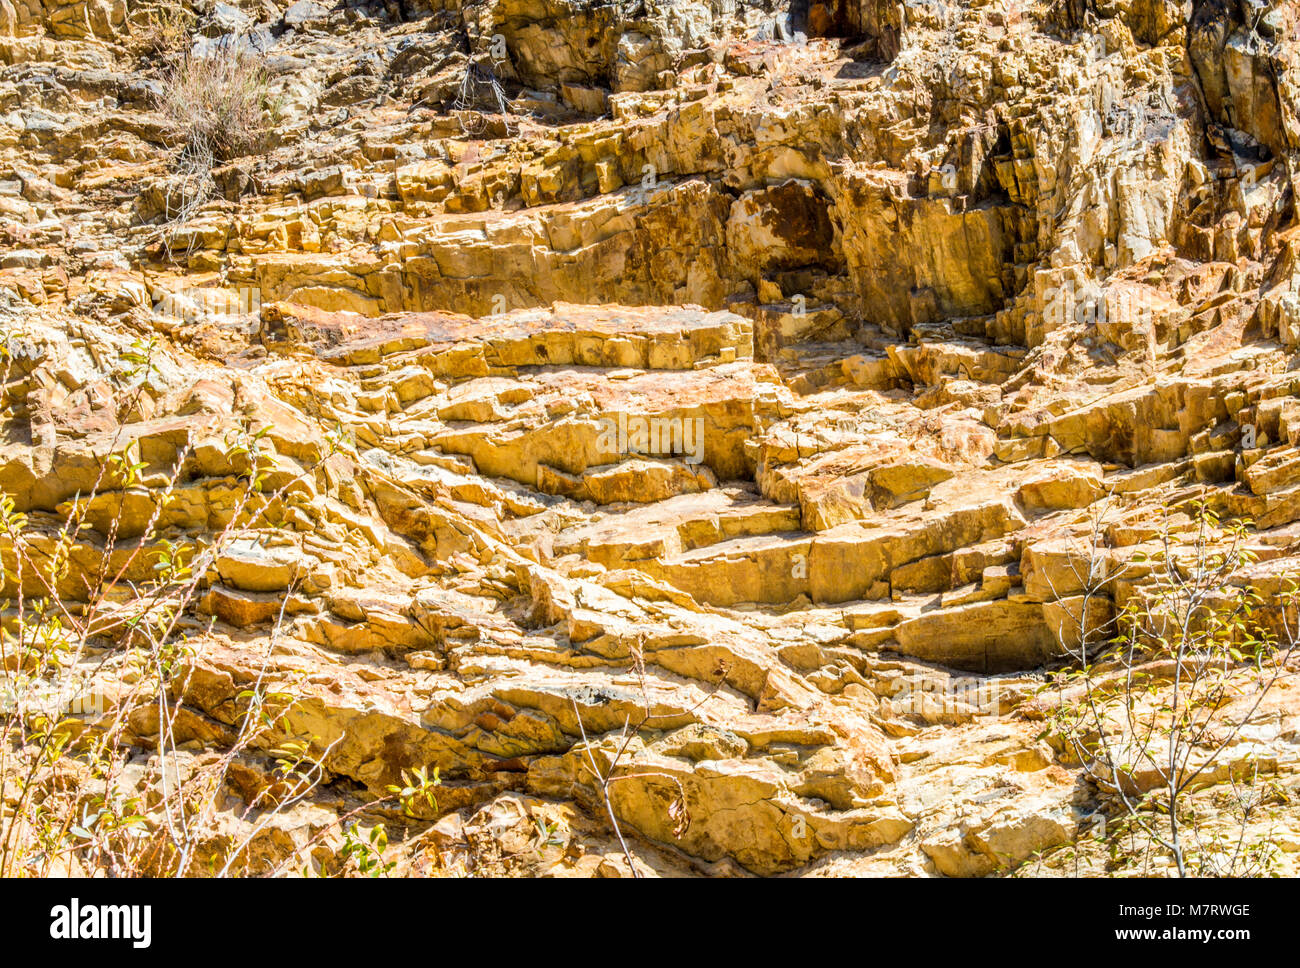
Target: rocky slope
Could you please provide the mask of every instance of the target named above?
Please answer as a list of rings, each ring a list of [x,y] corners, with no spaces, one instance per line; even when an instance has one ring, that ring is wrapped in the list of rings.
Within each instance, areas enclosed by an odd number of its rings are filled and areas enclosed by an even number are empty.
[[[0,0],[0,294],[6,346],[0,486],[45,527],[93,488],[107,451],[138,454],[141,478],[98,488],[64,593],[82,595],[110,530],[188,541],[206,555],[179,738],[199,761],[226,742],[238,693],[262,675],[296,696],[291,729],[323,750],[330,781],[262,836],[268,857],[294,852],[339,814],[423,765],[439,767],[438,809],[407,828],[411,870],[625,875],[598,782],[637,723],[608,796],[639,867],[656,874],[992,874],[1080,836],[1095,805],[1076,769],[1043,739],[1029,700],[1080,610],[1079,548],[1104,504],[1106,555],[1124,561],[1152,551],[1164,508],[1202,492],[1221,513],[1252,518],[1259,563],[1238,579],[1263,586],[1295,574],[1300,541],[1300,252],[1293,183],[1300,129],[1295,3],[1290,0],[999,0],[774,4],[489,0],[195,5],[197,49],[236,45],[268,70],[278,120],[267,149],[185,175],[159,102],[161,58],[140,50],[154,4],[113,0]],[[1300,706],[1285,679],[1239,737],[1228,759],[1264,761],[1294,790]],[[261,430],[263,468],[284,496],[238,541],[214,541],[235,512],[242,465],[228,441]],[[143,391],[122,405],[122,362],[143,339],[156,346]],[[1282,809],[1269,828],[1287,863],[1300,845],[1300,820]],[[1116,581],[1090,627],[1140,591]],[[147,773],[151,724],[139,711],[139,772]]]

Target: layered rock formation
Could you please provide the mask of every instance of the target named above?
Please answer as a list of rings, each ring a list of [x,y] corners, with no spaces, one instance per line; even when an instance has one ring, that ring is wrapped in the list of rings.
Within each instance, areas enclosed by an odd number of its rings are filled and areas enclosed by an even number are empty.
[[[1155,552],[1164,509],[1202,492],[1219,511],[1255,521],[1256,584],[1300,571],[1300,386],[1293,372],[1300,325],[1294,173],[1299,132],[1295,4],[1192,0],[617,4],[570,0],[383,4],[256,1],[196,7],[195,47],[241,46],[269,70],[277,122],[269,150],[216,165],[209,190],[174,216],[189,187],[157,104],[159,66],[136,46],[151,3],[0,1],[0,278],[6,346],[0,487],[51,533],[70,502],[91,492],[110,450],[144,464],[138,479],[99,487],[63,593],[76,600],[112,529],[191,543],[203,571],[180,737],[200,759],[227,742],[237,695],[261,675],[297,697],[290,730],[322,750],[330,781],[268,840],[268,852],[291,853],[341,812],[423,765],[440,769],[438,808],[407,831],[426,854],[411,867],[537,874],[627,874],[598,780],[615,767],[608,800],[643,873],[988,875],[1076,838],[1095,806],[1075,767],[1042,740],[1028,700],[1083,608],[1076,570],[1096,514],[1107,505],[1106,554],[1123,561]],[[1298,706],[1286,679],[1227,758],[1266,760],[1294,788]],[[258,433],[260,468],[281,496],[251,530],[222,542],[254,460],[229,443]],[[1100,627],[1141,589],[1117,582],[1084,626]],[[141,341],[154,341],[146,377],[120,376]],[[151,723],[142,709],[138,739],[147,760]]]

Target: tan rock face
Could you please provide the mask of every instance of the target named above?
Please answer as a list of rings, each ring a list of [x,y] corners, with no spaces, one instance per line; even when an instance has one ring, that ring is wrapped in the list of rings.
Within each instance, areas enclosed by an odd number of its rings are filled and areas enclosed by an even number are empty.
[[[123,5],[0,0],[0,485],[54,550],[60,521],[78,501],[87,511],[59,590],[81,603],[105,567],[143,583],[153,559],[106,548],[109,535],[187,544],[197,572],[185,730],[208,754],[228,742],[240,694],[261,676],[297,697],[286,735],[309,738],[329,774],[320,794],[257,849],[290,856],[339,813],[330,786],[375,798],[417,766],[440,769],[439,807],[413,827],[410,872],[453,869],[526,875],[627,876],[611,809],[639,874],[992,874],[1074,838],[1092,806],[1072,762],[1039,742],[1028,701],[1040,672],[1142,595],[1163,510],[1199,493],[1224,515],[1251,517],[1261,565],[1229,579],[1277,596],[1300,548],[1300,384],[1293,375],[1300,321],[1295,229],[1296,72],[1290,3],[1273,0],[1254,26],[1220,0],[1143,0],[1109,5],[813,3],[798,17],[784,4],[645,4],[642,16],[565,0],[504,0],[424,10],[409,24],[359,8],[323,12],[282,33],[268,9],[240,6],[281,108],[274,147],[212,171],[208,193],[174,220],[182,181],[151,97],[159,64],[127,46]],[[1107,567],[1125,576],[1084,601],[1081,546],[1104,503],[1118,512],[1101,533]],[[272,740],[243,757],[231,795],[250,796],[272,758]],[[1262,739],[1283,785],[1295,786],[1290,745]],[[156,712],[132,719],[142,747],[158,729]],[[199,45],[235,29],[209,17]]]

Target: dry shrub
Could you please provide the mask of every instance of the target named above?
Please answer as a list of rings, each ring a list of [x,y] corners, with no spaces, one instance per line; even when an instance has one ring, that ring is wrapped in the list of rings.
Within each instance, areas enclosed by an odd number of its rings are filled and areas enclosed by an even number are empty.
[[[256,57],[229,45],[224,45],[202,56],[191,51],[176,57],[164,73],[159,107],[177,139],[192,155],[222,161],[246,155],[263,147],[270,133],[271,123],[267,73]]]
[[[172,164],[174,178],[166,185],[164,241],[170,257],[175,228],[188,222],[216,192],[211,172],[215,164],[259,151],[269,143],[275,110],[269,96],[269,76],[256,56],[234,46],[224,44],[202,55],[189,50],[172,58],[164,73],[157,106],[167,122],[168,132],[178,150]]]

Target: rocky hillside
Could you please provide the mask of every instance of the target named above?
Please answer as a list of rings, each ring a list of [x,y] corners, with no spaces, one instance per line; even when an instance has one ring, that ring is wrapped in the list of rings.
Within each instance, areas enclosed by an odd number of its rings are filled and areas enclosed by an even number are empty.
[[[133,0],[0,0],[0,482],[35,547],[68,563],[48,576],[6,567],[4,623],[23,623],[17,600],[55,595],[72,616],[132,607],[154,580],[158,549],[182,549],[194,577],[168,728],[156,703],[131,704],[130,623],[98,625],[75,662],[128,725],[118,781],[151,803],[169,755],[182,772],[228,755],[246,691],[266,685],[291,698],[278,733],[239,749],[225,773],[213,829],[250,838],[247,871],[340,850],[339,817],[384,819],[403,873],[629,874],[773,875],[1069,872],[1052,852],[1088,836],[1100,804],[1076,757],[1044,732],[1043,673],[1137,600],[1166,534],[1193,527],[1183,502],[1199,497],[1222,519],[1248,519],[1248,556],[1223,581],[1275,600],[1300,566],[1300,245],[1294,181],[1300,143],[1300,6],[1292,0],[697,0],[245,0],[178,7]],[[1267,772],[1280,792],[1253,820],[1287,871],[1300,848],[1300,694],[1287,675],[1248,713],[1198,787],[1209,812],[1242,763]],[[220,61],[256,92],[269,123],[199,140],[174,102],[179,72]],[[246,809],[270,783],[285,736],[311,747],[320,782],[262,823]],[[416,768],[438,769],[435,801],[412,813],[374,802]],[[1098,589],[1082,573],[1098,557],[1111,566]]]

